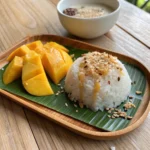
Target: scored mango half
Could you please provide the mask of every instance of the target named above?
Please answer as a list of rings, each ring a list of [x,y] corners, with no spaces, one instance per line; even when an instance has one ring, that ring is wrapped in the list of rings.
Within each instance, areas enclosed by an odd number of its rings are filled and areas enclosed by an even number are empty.
[[[68,49],[61,45],[55,42],[49,42],[45,44],[44,47],[47,51],[48,52],[50,52],[51,48],[52,49],[62,50],[68,53],[70,51]]]
[[[43,67],[42,64],[40,56],[35,52],[33,51],[24,56],[24,63],[22,71],[22,81],[23,85],[27,92],[31,94],[32,95],[39,96],[43,96],[50,95],[54,93],[49,83],[47,78]]]
[[[14,58],[7,67],[3,75],[3,80],[4,84],[8,84],[12,82],[20,77],[21,77],[22,70],[23,64],[23,58],[16,56]]]
[[[45,69],[45,70],[49,76],[55,84],[58,84],[62,78],[66,75],[66,66],[64,61],[59,51],[58,51],[54,49],[53,52],[49,53],[45,53],[42,59],[42,63]]]
[[[39,54],[40,54],[41,58],[42,57],[44,52],[45,52],[45,50],[43,46],[43,43],[39,40],[37,41],[35,41],[26,45],[29,49],[34,51]]]
[[[68,70],[72,64],[73,63],[72,59],[69,55],[69,54],[64,51],[54,47],[53,48],[49,48],[49,52],[48,50],[47,53],[44,54],[42,59],[42,63],[46,71],[55,84],[58,84],[62,78],[64,78]]]
[[[7,58],[8,61],[14,60],[12,59],[16,56],[22,57],[26,55],[26,54],[30,52],[30,49],[25,45],[22,46],[13,51]]]

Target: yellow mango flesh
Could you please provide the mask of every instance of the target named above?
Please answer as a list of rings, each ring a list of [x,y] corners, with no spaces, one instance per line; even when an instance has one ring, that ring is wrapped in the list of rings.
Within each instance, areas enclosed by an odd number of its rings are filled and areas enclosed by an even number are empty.
[[[27,54],[24,59],[24,63],[22,73],[22,79],[23,85],[27,92],[33,95],[38,96],[44,96],[53,94],[53,90],[52,90],[47,78],[43,67],[42,64],[40,57],[40,55],[36,54],[33,50],[32,52]]]
[[[64,61],[66,65],[66,74],[73,63],[73,61],[69,54],[61,50],[60,52]]]
[[[26,45],[30,50],[36,50],[38,48],[42,48],[43,46],[42,42],[39,40],[37,41],[35,41]]]
[[[40,73],[42,74],[37,74],[39,75],[35,76],[34,77],[27,80],[23,82],[23,85],[27,92],[31,94],[31,95],[40,96],[44,96],[53,94],[53,91],[50,87],[49,83],[45,74],[46,73]]]
[[[39,40],[34,42],[33,42],[26,45],[30,50],[32,50],[41,55],[42,58],[44,51],[45,53],[45,48],[44,50],[43,45],[41,41]]]
[[[30,49],[25,45],[24,45],[20,47],[15,50],[8,56],[7,60],[10,61],[16,56],[17,56],[21,57],[25,55],[29,52],[30,52]]]
[[[16,56],[14,58],[10,63],[6,69],[3,75],[3,80],[4,84],[8,84],[12,82],[20,77],[21,77],[22,70],[23,64],[23,58]]]
[[[31,78],[32,78],[37,75],[42,73],[43,72],[43,68],[42,70],[41,67],[37,65],[33,64],[29,62],[25,63],[25,64],[23,68],[23,69],[22,73],[23,72],[22,76],[22,80],[25,81]]]
[[[46,43],[44,46],[44,47],[47,51],[48,52],[52,51],[50,50],[53,49],[62,50],[68,53],[70,51],[68,49],[61,45],[55,42],[48,42],[50,43]]]
[[[41,66],[43,69],[41,62],[40,55],[33,51],[31,51],[25,55],[24,59],[24,63],[28,62]]]
[[[54,52],[49,53],[45,53],[42,59],[42,62],[45,69],[48,74],[55,84],[58,84],[62,78],[66,75],[66,65],[59,51],[55,50],[52,51]]]

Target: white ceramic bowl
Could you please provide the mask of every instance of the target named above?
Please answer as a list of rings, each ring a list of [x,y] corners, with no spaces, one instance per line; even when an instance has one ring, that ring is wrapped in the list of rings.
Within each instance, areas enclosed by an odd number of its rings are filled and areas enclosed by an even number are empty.
[[[120,8],[120,4],[118,0],[60,0],[57,6],[58,15],[61,23],[66,30],[72,34],[82,38],[91,39],[91,38],[95,38],[104,34],[110,30],[113,27],[117,20],[119,15]],[[96,3],[106,4],[104,5],[110,6],[114,10],[113,12],[103,16],[94,18],[79,18],[71,16],[66,15],[62,12],[67,8],[69,8],[74,5],[85,4],[98,4]]]

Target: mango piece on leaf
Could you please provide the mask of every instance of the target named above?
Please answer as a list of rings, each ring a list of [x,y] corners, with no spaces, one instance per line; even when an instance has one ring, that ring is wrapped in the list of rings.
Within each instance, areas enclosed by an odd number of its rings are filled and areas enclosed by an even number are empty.
[[[45,70],[48,74],[55,84],[58,84],[62,78],[66,75],[66,65],[62,57],[60,52],[54,49],[52,49],[54,50],[50,52],[52,53],[46,53],[44,54],[42,59],[42,63],[45,69]]]
[[[43,72],[43,68],[42,70],[41,67],[35,64],[29,62],[25,63],[25,64],[23,68],[23,69],[22,73],[23,72],[22,76],[22,80],[25,81],[31,78],[32,78],[37,75],[42,73]]]
[[[23,85],[27,92],[31,94],[31,95],[40,96],[44,96],[53,94],[53,91],[49,83],[47,78],[43,67],[42,64],[40,56],[35,52],[33,51],[25,55],[24,59],[24,63],[22,71],[22,79]]]
[[[25,45],[24,45],[20,47],[15,50],[8,56],[7,60],[10,61],[16,56],[17,56],[21,57],[25,55],[29,52],[30,52],[30,49]]]
[[[20,77],[21,77],[22,70],[23,64],[23,58],[16,56],[14,58],[7,67],[3,75],[3,80],[4,84],[8,84],[12,82]]]
[[[31,95],[40,96],[44,96],[53,94],[53,91],[50,86],[45,73],[42,73],[38,75],[33,77],[34,78],[31,78],[23,82],[23,85],[27,92],[31,94]]]
[[[66,74],[73,63],[73,61],[70,55],[64,51],[61,50],[60,52],[64,61],[66,65]]]
[[[32,50],[41,55],[42,58],[44,51],[45,53],[45,49],[43,47],[43,43],[39,40],[34,42],[33,42],[26,45],[30,50]]]
[[[37,41],[35,41],[26,45],[30,50],[35,50],[35,52],[37,48],[43,48],[43,45],[41,41],[39,40]]]
[[[53,49],[62,50],[68,53],[70,51],[68,49],[61,45],[55,42],[48,42],[50,43],[46,43],[44,46],[44,47],[47,51],[48,52],[52,51],[50,50]]]
[[[37,65],[42,66],[41,62],[40,55],[38,54],[34,51],[31,51],[25,55],[24,59],[24,63],[29,62]],[[42,67],[42,68],[43,68],[44,67]]]

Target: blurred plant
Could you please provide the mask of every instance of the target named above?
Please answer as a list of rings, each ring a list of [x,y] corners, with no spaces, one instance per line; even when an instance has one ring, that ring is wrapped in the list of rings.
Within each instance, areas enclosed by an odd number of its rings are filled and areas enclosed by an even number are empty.
[[[150,13],[150,0],[126,0],[129,2],[133,4],[146,11]]]

